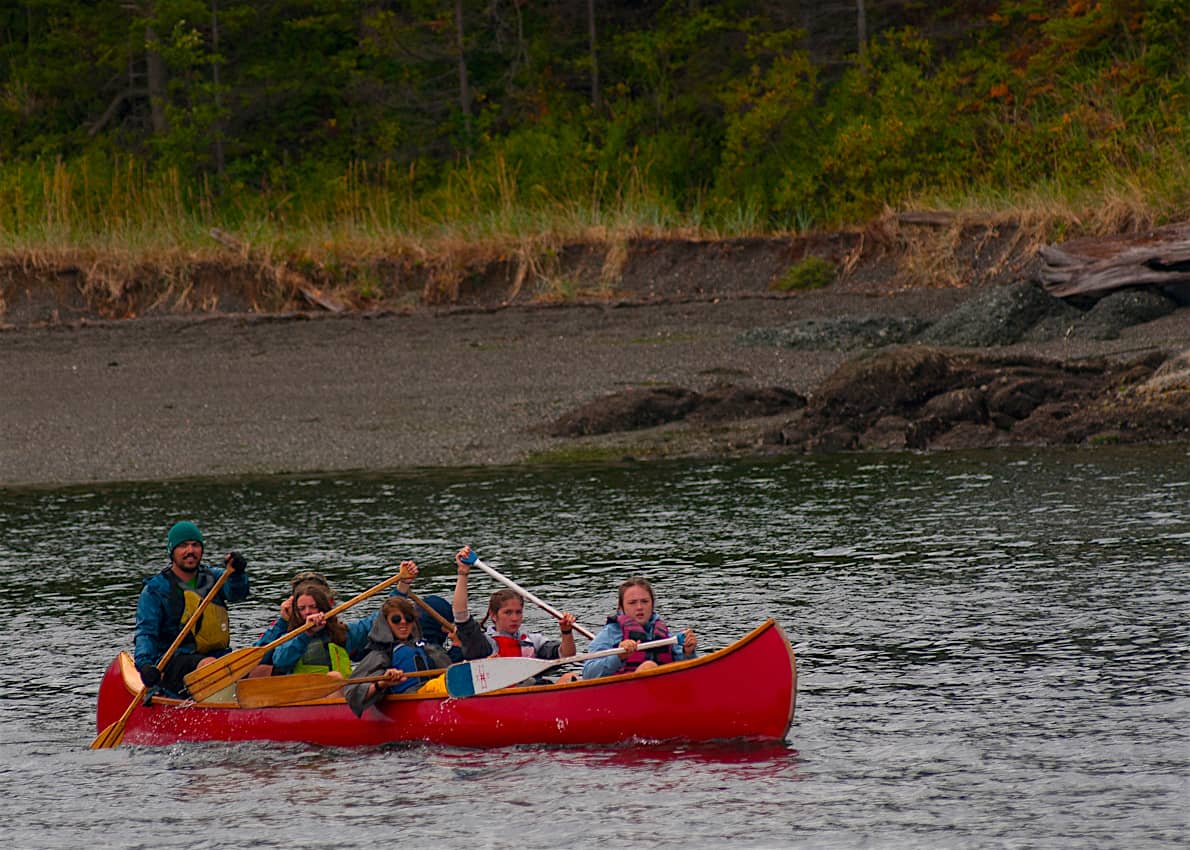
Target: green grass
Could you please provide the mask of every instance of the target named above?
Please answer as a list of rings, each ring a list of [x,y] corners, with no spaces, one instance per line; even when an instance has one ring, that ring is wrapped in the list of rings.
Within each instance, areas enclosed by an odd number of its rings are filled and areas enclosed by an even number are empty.
[[[835,280],[837,273],[835,265],[819,257],[809,256],[788,268],[784,274],[770,285],[771,289],[782,292],[805,291],[824,288]]]

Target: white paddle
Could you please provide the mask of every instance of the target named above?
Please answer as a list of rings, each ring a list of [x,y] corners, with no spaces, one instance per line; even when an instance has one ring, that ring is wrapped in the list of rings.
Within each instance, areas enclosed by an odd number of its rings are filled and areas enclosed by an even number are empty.
[[[626,653],[626,649],[614,648],[551,660],[519,657],[495,657],[458,663],[450,666],[446,672],[446,687],[450,697],[466,697],[506,688],[533,677],[555,666]],[[638,643],[638,650],[644,650],[677,644],[677,636],[672,636],[665,639]]]
[[[472,551],[471,556],[473,560],[464,562],[478,567],[494,579],[504,584],[548,613],[558,620],[562,620],[562,613],[520,586],[516,583],[498,572],[483,561]],[[589,640],[594,638],[593,633],[576,623],[572,628]]]

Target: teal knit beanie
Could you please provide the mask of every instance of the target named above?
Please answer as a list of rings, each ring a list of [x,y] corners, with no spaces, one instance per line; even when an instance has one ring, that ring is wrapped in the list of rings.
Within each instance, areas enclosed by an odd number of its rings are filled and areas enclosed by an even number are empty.
[[[185,542],[194,540],[205,547],[203,537],[196,524],[189,521],[181,521],[173,525],[168,532],[167,541],[167,551],[171,557],[175,548]]]

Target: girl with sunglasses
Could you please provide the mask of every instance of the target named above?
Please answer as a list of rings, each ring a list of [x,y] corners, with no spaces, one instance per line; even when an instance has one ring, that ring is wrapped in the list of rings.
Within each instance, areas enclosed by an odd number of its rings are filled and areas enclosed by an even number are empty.
[[[423,642],[417,613],[412,602],[402,596],[390,596],[383,604],[368,633],[367,652],[352,673],[356,678],[377,675],[388,675],[388,679],[380,682],[354,685],[343,690],[347,703],[358,716],[370,705],[382,698],[387,693],[407,693],[423,687],[425,680],[418,678],[406,678],[405,673],[434,668]]]

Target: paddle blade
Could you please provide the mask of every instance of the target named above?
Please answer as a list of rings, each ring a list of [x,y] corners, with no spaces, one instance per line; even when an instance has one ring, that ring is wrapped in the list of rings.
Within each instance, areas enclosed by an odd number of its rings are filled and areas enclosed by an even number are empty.
[[[259,708],[285,705],[317,699],[330,695],[346,684],[342,678],[331,677],[324,674],[293,674],[282,676],[241,679],[236,685],[236,700],[242,708]]]
[[[557,661],[527,658],[505,657],[495,657],[455,664],[448,668],[446,674],[446,684],[448,695],[452,697],[467,697],[509,687],[561,663]]]
[[[126,725],[126,718],[123,718],[111,724],[99,733],[89,746],[90,749],[102,749],[118,747],[122,741]]]
[[[266,652],[265,647],[247,647],[228,654],[217,659],[212,663],[198,668],[185,676],[184,680],[190,697],[197,702],[208,698],[243,678],[260,663]]]
[[[96,749],[115,748],[122,742],[127,722],[137,705],[144,699],[147,689],[142,688],[135,696],[119,719],[101,731],[91,743],[89,749]]]

